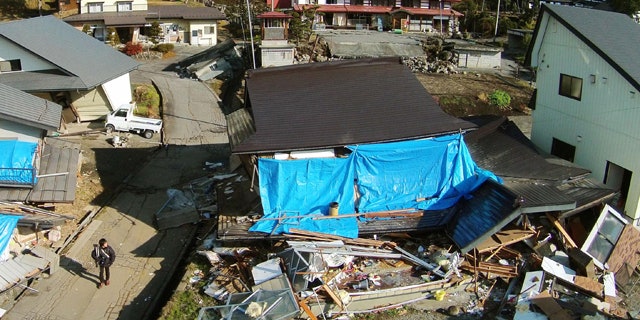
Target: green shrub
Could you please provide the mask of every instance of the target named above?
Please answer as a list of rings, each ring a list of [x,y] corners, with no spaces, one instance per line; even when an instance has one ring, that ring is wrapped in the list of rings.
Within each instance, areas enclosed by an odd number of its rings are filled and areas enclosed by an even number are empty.
[[[169,43],[164,43],[166,44],[159,44],[154,46],[152,50],[157,51],[162,53],[166,53],[170,52],[174,50],[174,45]]]
[[[494,90],[489,96],[489,100],[490,104],[498,106],[501,109],[508,109],[511,102],[511,98],[510,96],[507,92],[500,90]]]

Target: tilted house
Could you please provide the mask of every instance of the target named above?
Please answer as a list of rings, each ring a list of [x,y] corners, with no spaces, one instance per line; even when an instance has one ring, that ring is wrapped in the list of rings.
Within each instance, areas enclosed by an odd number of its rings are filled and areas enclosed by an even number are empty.
[[[36,18],[0,23],[0,82],[20,90],[60,104],[64,107],[63,114],[66,122],[77,121],[91,121],[103,118],[113,109],[132,100],[131,86],[129,73],[138,67],[138,62],[52,16],[45,16]]]
[[[532,141],[541,149],[590,170],[594,179],[620,192],[617,207],[634,220],[640,219],[640,175],[639,149],[640,137],[640,65],[637,61],[640,44],[640,26],[624,14],[568,6],[544,5],[541,9],[536,28],[526,58],[526,63],[537,70],[537,90],[532,129]]]
[[[0,201],[12,201],[42,203],[73,202],[75,198],[76,176],[78,170],[80,157],[80,145],[54,138],[46,137],[48,132],[54,132],[60,127],[62,106],[52,102],[4,85],[0,83],[0,151]]]
[[[397,58],[340,61],[252,70],[246,80],[246,107],[229,115],[227,119],[232,152],[241,158],[257,187],[262,204],[263,218],[250,226],[234,226],[218,232],[222,240],[245,240],[276,236],[294,229],[310,230],[352,237],[361,235],[445,229],[462,251],[467,252],[522,214],[576,209],[576,200],[564,196],[519,202],[522,196],[501,184],[500,179],[476,165],[463,137],[476,131],[477,125],[446,114],[407,67],[400,64]],[[332,213],[334,207],[340,219],[320,218]],[[497,148],[490,151],[500,154],[505,151]],[[578,170],[581,176],[589,171]]]

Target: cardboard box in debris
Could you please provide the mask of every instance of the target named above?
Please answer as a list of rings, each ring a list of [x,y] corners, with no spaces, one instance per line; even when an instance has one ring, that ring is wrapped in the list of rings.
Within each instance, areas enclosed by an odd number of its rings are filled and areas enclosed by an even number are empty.
[[[377,239],[345,238],[321,233],[292,229],[285,239],[266,249],[271,251],[260,262],[255,247],[222,247],[214,235],[210,235],[197,251],[211,262],[211,269],[194,275],[192,282],[206,281],[203,293],[215,298],[220,304],[201,308],[198,319],[266,318],[289,319],[300,317],[314,319],[323,317],[381,311],[411,304],[435,302],[437,308],[450,310],[453,315],[463,314],[518,319],[573,319],[588,315],[604,318],[634,318],[638,308],[625,302],[625,296],[633,295],[638,277],[636,269],[640,247],[640,232],[612,207],[605,205],[593,228],[579,246],[562,224],[553,215],[541,216],[539,221],[531,221],[524,215],[517,221],[486,237],[471,251],[462,255],[444,234],[434,233],[419,237],[406,234],[390,234]],[[455,295],[466,295],[470,298],[461,306],[456,304]]]

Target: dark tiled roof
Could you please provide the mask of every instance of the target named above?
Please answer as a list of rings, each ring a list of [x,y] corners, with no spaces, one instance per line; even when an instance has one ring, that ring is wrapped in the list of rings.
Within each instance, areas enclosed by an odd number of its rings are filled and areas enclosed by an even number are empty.
[[[219,10],[213,7],[189,7],[185,5],[163,5],[157,6],[149,5],[147,12],[148,12],[147,17],[152,18],[168,19],[173,18],[188,20],[222,20],[226,19],[225,15]]]
[[[141,26],[146,24],[147,20],[168,19],[199,20],[222,20],[226,19],[225,15],[216,8],[210,7],[190,7],[183,5],[165,5],[155,6],[149,5],[148,10],[144,11],[114,12],[87,13],[72,15],[63,19],[67,22],[78,22],[101,21],[108,26]]]
[[[0,118],[10,120],[19,123],[45,130],[57,130],[60,124],[62,107],[56,103],[43,99],[22,91],[0,83]]]
[[[63,19],[66,22],[77,22],[102,21],[107,26],[137,26],[146,24],[147,11],[131,11],[129,12],[109,12],[89,13],[72,15]]]
[[[112,80],[129,72],[136,68],[140,64],[124,54],[52,16],[39,17],[3,23],[0,24],[0,35],[19,46],[56,66],[70,76],[79,78],[85,89],[91,89],[105,82]],[[17,90],[23,88],[14,86]],[[0,74],[0,78],[5,76]]]
[[[443,111],[408,68],[400,64],[398,58],[353,60],[319,63],[252,70],[246,80],[247,100],[254,118],[256,133],[232,149],[234,153],[259,153],[337,147],[354,144],[395,141],[435,136],[475,128],[473,124],[448,115]]]
[[[540,32],[544,14],[549,14],[572,32],[583,42],[598,54],[622,75],[634,87],[640,91],[640,66],[637,62],[637,54],[640,49],[640,26],[629,17],[623,14],[614,12],[569,6],[544,4],[541,9],[532,41],[527,54],[525,64],[531,66],[531,56],[535,41],[538,36],[543,36]]]

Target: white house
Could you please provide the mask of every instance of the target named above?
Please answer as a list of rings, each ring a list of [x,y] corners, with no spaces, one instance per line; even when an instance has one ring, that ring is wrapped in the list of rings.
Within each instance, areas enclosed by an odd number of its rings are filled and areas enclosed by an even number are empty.
[[[129,73],[138,67],[139,63],[122,53],[75,29],[66,23],[52,16],[34,18],[0,23],[0,82],[14,88],[60,104],[67,109],[63,111],[67,121],[90,121],[102,118],[114,108],[132,100],[131,87]]]
[[[620,199],[614,204],[637,224],[640,214],[640,160],[640,79],[640,65],[637,60],[640,49],[640,26],[627,16],[619,13],[559,5],[544,5],[541,9],[534,34],[526,58],[526,64],[537,69],[537,89],[535,108],[533,112],[532,141],[539,147],[547,152],[591,170],[593,178],[620,192]]]
[[[117,0],[83,0],[80,4],[80,13],[64,18],[64,21],[81,30],[89,27],[91,35],[102,42],[107,40],[107,31],[110,27],[115,29],[122,43],[130,41],[135,42],[145,39],[150,34],[149,30],[153,22],[157,22],[161,29],[160,42],[165,43],[188,43],[194,45],[202,45],[213,46],[217,44],[217,23],[227,18],[217,8],[209,7],[192,7],[184,5],[148,5],[146,0],[121,1]]]

